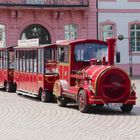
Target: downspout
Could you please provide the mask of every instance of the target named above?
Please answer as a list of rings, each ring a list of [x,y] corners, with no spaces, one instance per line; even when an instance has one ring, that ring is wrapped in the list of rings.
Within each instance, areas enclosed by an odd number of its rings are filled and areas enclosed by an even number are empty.
[[[98,0],[96,0],[96,29],[97,33],[96,31],[97,35],[97,39],[99,39],[98,34],[98,15],[99,17],[98,10]]]

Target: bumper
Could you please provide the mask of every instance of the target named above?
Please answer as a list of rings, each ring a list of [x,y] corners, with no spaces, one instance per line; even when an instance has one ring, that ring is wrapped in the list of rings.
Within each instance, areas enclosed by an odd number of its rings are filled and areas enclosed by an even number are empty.
[[[106,100],[101,96],[91,96],[89,99],[89,103],[88,101],[89,105],[96,104],[102,104],[115,103],[129,104],[135,105],[136,104],[136,100],[138,98],[134,96],[130,96],[126,97],[123,101],[119,100],[121,101],[117,101],[113,102],[115,101],[110,101]]]

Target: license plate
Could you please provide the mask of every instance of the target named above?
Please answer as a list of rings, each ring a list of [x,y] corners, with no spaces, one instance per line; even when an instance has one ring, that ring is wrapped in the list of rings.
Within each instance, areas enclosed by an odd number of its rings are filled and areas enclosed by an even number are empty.
[[[121,107],[122,105],[122,103],[108,103],[108,106],[111,107]]]

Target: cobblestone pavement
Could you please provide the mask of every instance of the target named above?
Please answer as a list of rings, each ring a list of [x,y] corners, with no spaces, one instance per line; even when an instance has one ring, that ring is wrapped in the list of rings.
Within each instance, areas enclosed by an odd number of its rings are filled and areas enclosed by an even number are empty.
[[[71,105],[66,108],[62,108],[58,107],[56,103],[43,103],[33,98],[23,96],[19,96],[14,93],[9,93],[0,91],[0,140],[140,140],[140,84],[140,79],[133,79],[133,81],[137,87],[137,94],[139,98],[137,101],[137,105],[134,108],[131,113],[127,114],[122,113],[118,107],[114,109],[105,107],[97,110],[94,106],[89,113],[85,114],[79,112],[76,106]]]

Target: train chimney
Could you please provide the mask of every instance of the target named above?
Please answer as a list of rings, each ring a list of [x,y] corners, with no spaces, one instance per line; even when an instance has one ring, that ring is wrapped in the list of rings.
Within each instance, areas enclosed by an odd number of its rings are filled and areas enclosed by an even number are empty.
[[[114,59],[115,49],[115,45],[116,39],[112,38],[108,39],[107,38],[108,48],[108,65],[114,65]]]

